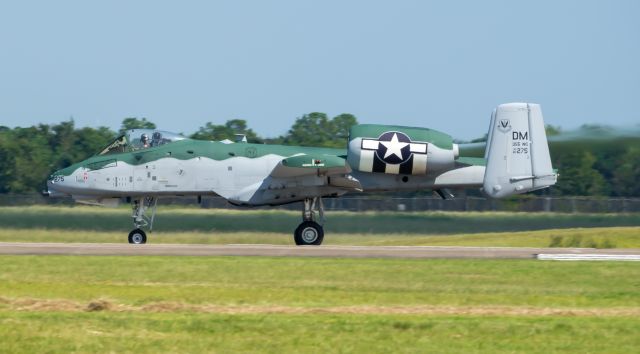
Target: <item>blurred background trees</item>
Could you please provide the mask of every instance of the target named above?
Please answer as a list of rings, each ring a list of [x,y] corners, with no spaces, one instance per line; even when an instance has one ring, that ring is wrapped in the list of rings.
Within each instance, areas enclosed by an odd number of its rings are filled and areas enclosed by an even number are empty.
[[[331,119],[324,113],[315,112],[306,114],[296,120],[286,136],[282,137],[282,143],[286,145],[293,145],[340,148],[345,148],[350,127],[357,124],[357,118],[350,114],[341,114]]]
[[[541,193],[556,195],[633,197],[640,197],[640,127],[629,130],[618,130],[604,126],[586,125],[577,130],[565,133],[560,127],[548,126],[547,130],[554,167],[559,170],[560,175],[558,185]],[[51,172],[87,158],[99,151],[119,133],[105,127],[75,127],[73,119],[53,125],[40,124],[36,126],[11,128],[0,126],[0,193],[20,193],[37,192],[43,189],[47,177]],[[222,124],[206,123],[188,137],[203,140],[234,140],[234,134],[244,134],[250,143],[264,143],[326,147],[346,149],[349,127],[359,123],[354,115],[346,113],[331,118],[325,113],[311,112],[296,119],[286,134],[273,138],[261,137],[249,127],[246,121],[241,119],[231,119]],[[156,124],[146,118],[127,117],[122,121],[120,131],[137,128],[156,129]],[[486,136],[472,141],[481,142],[486,140]],[[485,150],[480,144],[479,151],[480,157]]]
[[[128,117],[123,120],[121,124],[120,133],[130,129],[155,129],[156,125],[152,122],[148,121],[145,117],[139,119],[136,117]]]
[[[226,139],[233,141],[236,134],[243,134],[247,137],[247,141],[251,143],[262,143],[262,141],[253,130],[248,128],[245,120],[239,119],[228,120],[224,125],[218,125],[208,122],[196,132],[188,137],[193,139],[204,140],[213,140],[218,141]]]

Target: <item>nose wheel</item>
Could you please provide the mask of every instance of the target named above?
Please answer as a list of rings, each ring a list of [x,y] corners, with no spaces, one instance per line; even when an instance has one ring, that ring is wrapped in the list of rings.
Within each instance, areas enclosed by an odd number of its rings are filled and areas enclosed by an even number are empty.
[[[145,244],[147,239],[146,234],[144,231],[138,228],[131,231],[128,236],[128,242],[131,244]]]

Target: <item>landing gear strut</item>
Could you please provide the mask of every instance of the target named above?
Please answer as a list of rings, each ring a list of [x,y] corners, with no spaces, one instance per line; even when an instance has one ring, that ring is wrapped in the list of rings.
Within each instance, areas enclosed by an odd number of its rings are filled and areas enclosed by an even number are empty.
[[[128,242],[131,244],[145,244],[147,239],[145,232],[141,228],[148,226],[150,231],[152,230],[157,204],[157,197],[141,197],[143,198],[136,199],[132,201],[132,216],[135,229],[130,232],[128,238]],[[152,208],[152,214],[150,217],[145,215],[146,211],[150,208]]]
[[[320,197],[315,197],[313,198],[305,198],[303,205],[303,210],[302,215],[303,221],[296,229],[294,233],[294,240],[297,245],[319,245],[323,242],[324,233],[322,225],[324,222],[324,207]],[[318,214],[320,223],[316,222],[316,213]]]

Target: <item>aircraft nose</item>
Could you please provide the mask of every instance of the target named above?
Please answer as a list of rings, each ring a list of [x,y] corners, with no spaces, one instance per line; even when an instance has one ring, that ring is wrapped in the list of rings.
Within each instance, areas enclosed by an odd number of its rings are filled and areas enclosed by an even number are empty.
[[[46,197],[47,197],[51,196],[53,189],[53,183],[52,185],[51,181],[47,181],[46,184],[46,189],[42,190],[41,194]]]
[[[47,184],[47,190],[42,192],[43,195],[52,197],[65,195],[66,194],[62,191],[65,177],[60,171],[56,171],[48,177]]]

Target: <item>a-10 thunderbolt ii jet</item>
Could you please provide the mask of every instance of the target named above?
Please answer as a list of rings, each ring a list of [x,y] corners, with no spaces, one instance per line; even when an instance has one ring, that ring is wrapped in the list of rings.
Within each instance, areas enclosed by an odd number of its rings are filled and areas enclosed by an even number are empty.
[[[498,106],[492,114],[484,158],[463,156],[464,147],[453,143],[451,136],[431,129],[386,125],[363,124],[351,127],[347,149],[337,149],[194,140],[178,135],[156,130],[133,129],[118,137],[95,156],[53,173],[48,179],[46,196],[71,196],[78,202],[106,205],[116,204],[122,199],[132,202],[134,230],[128,236],[129,243],[142,244],[146,242],[146,233],[141,229],[152,226],[158,198],[165,196],[187,196],[220,195],[234,205],[247,206],[278,205],[302,201],[302,223],[295,229],[294,240],[297,245],[321,245],[324,235],[322,198],[342,196],[347,193],[420,190],[431,189],[444,198],[452,196],[447,190],[457,188],[481,188],[488,197],[499,198],[548,187],[556,183],[557,176],[551,165],[543,119],[539,104],[511,103]]]

